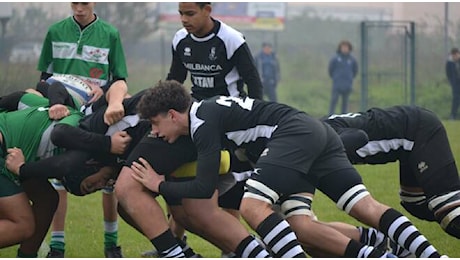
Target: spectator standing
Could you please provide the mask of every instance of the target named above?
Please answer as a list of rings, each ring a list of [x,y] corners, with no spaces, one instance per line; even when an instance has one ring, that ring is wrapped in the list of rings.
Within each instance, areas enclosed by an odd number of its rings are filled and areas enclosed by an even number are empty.
[[[93,97],[90,103],[94,102],[103,95],[103,87],[110,81],[114,82],[104,91],[108,106],[104,116],[104,122],[109,125],[116,123],[124,116],[124,110],[122,102],[127,93],[127,87],[126,83],[127,73],[125,58],[119,33],[115,27],[100,19],[94,12],[95,3],[87,2],[71,2],[73,15],[50,26],[45,39],[38,65],[38,69],[41,73],[41,80],[45,80],[53,75],[62,74],[76,75],[90,82],[93,87]],[[117,202],[112,189],[104,189],[103,197],[104,225],[104,252],[106,257],[122,257],[121,248],[117,246],[118,238]],[[65,250],[64,230],[67,205],[67,194],[61,183],[53,182],[53,186],[58,190],[60,199],[58,208],[53,218],[50,247],[50,251],[47,257],[54,258],[63,258]]]
[[[457,119],[457,113],[460,103],[460,52],[458,48],[452,48],[449,59],[446,63],[446,75],[452,89],[452,104],[451,108],[450,119],[454,120]]]
[[[271,43],[262,43],[262,50],[255,58],[256,65],[259,72],[260,77],[262,81],[263,89],[264,94],[268,97],[269,101],[277,102],[277,97],[276,88],[278,83],[280,79],[280,69],[279,62],[273,49]]]
[[[332,96],[329,110],[329,114],[334,114],[336,106],[340,95],[342,98],[342,104],[341,113],[343,114],[347,112],[348,108],[348,103],[349,97],[352,91],[353,81],[357,74],[358,70],[358,65],[355,59],[351,54],[352,50],[352,44],[348,41],[345,40],[340,42],[338,46],[336,55],[329,61],[328,71],[333,83],[332,88]]]

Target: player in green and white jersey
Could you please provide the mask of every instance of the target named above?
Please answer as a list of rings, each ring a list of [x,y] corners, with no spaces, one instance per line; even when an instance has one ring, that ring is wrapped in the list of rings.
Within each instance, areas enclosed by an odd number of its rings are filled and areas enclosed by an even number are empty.
[[[122,119],[125,113],[122,102],[127,93],[127,87],[125,79],[128,77],[124,53],[119,33],[115,27],[100,19],[94,12],[95,2],[73,2],[69,4],[73,10],[73,15],[50,26],[44,42],[37,69],[42,72],[41,80],[45,80],[54,74],[69,74],[78,76],[93,83],[93,96],[90,103],[95,101],[104,94],[108,104],[104,117],[105,124],[111,125]],[[117,245],[118,228],[115,196],[111,193],[104,193],[103,197],[105,241],[104,253],[108,257],[122,257],[121,250]],[[51,238],[51,251],[48,257],[64,257],[65,246],[64,237],[64,226],[66,211],[66,191],[60,191],[60,204],[53,226]],[[108,90],[103,88],[108,81],[115,81]]]
[[[26,162],[34,161],[51,156],[60,150],[53,145],[49,138],[51,131],[56,124],[62,124],[77,125],[82,116],[80,112],[69,107],[70,115],[58,121],[49,119],[49,108],[45,106],[35,106],[16,111],[0,113],[0,221],[0,230],[9,236],[0,236],[0,249],[14,244],[21,243],[18,253],[19,257],[35,257],[37,250],[34,240],[43,239],[46,234],[54,212],[57,206],[58,200],[57,194],[46,179],[31,179],[21,182],[14,173],[17,169],[5,167],[9,161],[13,160],[16,155],[15,151],[21,148]],[[32,94],[25,94],[20,104],[48,104],[47,100]],[[41,218],[40,222],[33,221]],[[31,206],[29,199],[33,202]],[[47,219],[50,221],[42,221]]]

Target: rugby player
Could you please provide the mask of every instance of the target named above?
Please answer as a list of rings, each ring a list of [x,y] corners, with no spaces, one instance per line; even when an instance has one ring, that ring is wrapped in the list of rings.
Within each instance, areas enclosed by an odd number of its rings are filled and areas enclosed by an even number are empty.
[[[256,163],[254,172],[246,184],[246,188],[241,207],[242,215],[249,224],[260,236],[276,257],[305,256],[290,225],[303,243],[310,243],[320,247],[327,247],[337,255],[350,257],[365,256],[375,257],[386,256],[377,250],[350,239],[334,229],[311,220],[310,208],[315,188],[319,189],[337,203],[338,207],[362,222],[380,230],[418,257],[441,257],[437,251],[405,216],[397,211],[374,200],[363,184],[361,178],[346,157],[339,137],[330,127],[303,113],[285,105],[251,99],[219,96],[200,102],[192,102],[192,97],[179,82],[165,80],[145,93],[139,104],[139,112],[142,118],[149,119],[152,124],[152,133],[170,143],[174,143],[182,136],[191,136],[198,152],[197,175],[193,181],[175,182],[166,181],[152,169],[145,160],[140,163],[133,163],[134,178],[149,189],[168,197],[187,198],[208,198],[213,196],[217,179],[218,165],[222,146],[245,149],[246,156],[252,161]],[[289,224],[272,210],[272,205],[280,199],[282,212],[287,216]]]
[[[26,99],[31,98],[37,106],[32,107],[17,111],[0,113],[0,125],[2,164],[0,187],[0,212],[1,217],[0,228],[5,235],[0,238],[0,247],[21,243],[18,252],[18,257],[36,257],[41,243],[47,232],[58,203],[57,194],[46,179],[33,179],[21,181],[16,174],[18,170],[17,165],[13,163],[20,154],[23,161],[30,162],[51,156],[60,151],[50,140],[50,133],[53,126],[63,124],[76,125],[83,114],[69,107],[69,115],[58,121],[50,120],[48,112],[48,102],[35,95],[29,94]],[[1,101],[2,105],[9,104],[8,98],[2,97]],[[33,202],[31,206],[29,199]]]
[[[334,115],[322,120],[335,129],[341,138],[346,150],[349,160],[354,164],[384,164],[399,161],[400,197],[402,206],[412,215],[422,220],[438,222],[444,231],[453,237],[460,238],[460,182],[455,162],[444,126],[437,116],[432,112],[424,108],[413,106],[395,106],[384,109],[378,108],[372,108],[365,112]]]
[[[190,72],[193,97],[198,100],[209,98],[216,95],[237,96],[248,96],[258,99],[262,99],[262,84],[250,50],[242,34],[224,23],[211,17],[212,7],[210,2],[180,2],[179,11],[183,28],[176,33],[172,42],[172,60],[167,79],[176,80],[183,83]],[[233,214],[238,217],[239,201],[238,193],[242,194],[242,185],[236,185],[234,189],[220,200],[220,205],[233,210]],[[198,211],[190,214],[202,214],[198,218],[203,220],[203,222],[210,223],[206,211]],[[177,237],[183,237],[183,228],[175,228]],[[122,177],[118,182],[117,189],[121,190],[120,184],[126,180]],[[125,193],[124,196],[137,197],[134,193]],[[120,175],[128,175],[129,167]],[[216,222],[215,228],[220,230],[221,225]],[[247,95],[244,89],[244,82],[247,86]],[[187,207],[190,211],[197,207]],[[151,139],[146,138],[145,145]],[[232,158],[231,162],[235,162],[237,158]],[[236,193],[238,196],[229,196]],[[145,147],[145,151],[150,150]],[[221,232],[216,229],[216,233]]]

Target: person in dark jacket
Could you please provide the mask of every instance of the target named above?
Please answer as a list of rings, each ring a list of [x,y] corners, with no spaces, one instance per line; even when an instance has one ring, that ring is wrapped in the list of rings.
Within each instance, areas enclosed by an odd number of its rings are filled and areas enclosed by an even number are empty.
[[[458,48],[452,48],[451,53],[449,59],[446,63],[446,75],[449,82],[452,88],[452,97],[453,95],[451,110],[450,119],[457,119],[457,113],[460,103],[460,52]]]
[[[255,57],[255,61],[260,77],[262,81],[263,89],[264,94],[268,97],[269,101],[277,102],[277,97],[276,88],[278,83],[280,79],[280,69],[278,60],[276,56],[270,43],[262,43],[262,51]]]
[[[354,57],[351,56],[352,46],[349,41],[341,41],[338,46],[336,55],[330,60],[328,70],[330,76],[333,82],[332,91],[332,96],[329,111],[330,115],[335,113],[335,108],[338,102],[339,96],[342,96],[342,106],[341,113],[345,113],[347,112],[349,96],[352,90],[353,80],[357,74],[358,70],[358,65]]]

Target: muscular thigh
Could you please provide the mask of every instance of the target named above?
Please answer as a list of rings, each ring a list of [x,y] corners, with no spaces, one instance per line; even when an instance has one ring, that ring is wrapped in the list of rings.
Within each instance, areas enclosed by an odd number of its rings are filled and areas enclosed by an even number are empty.
[[[22,192],[7,196],[0,197],[0,220],[5,219],[13,220],[25,218],[31,218],[32,214],[32,210],[30,205],[29,200],[25,192]]]

